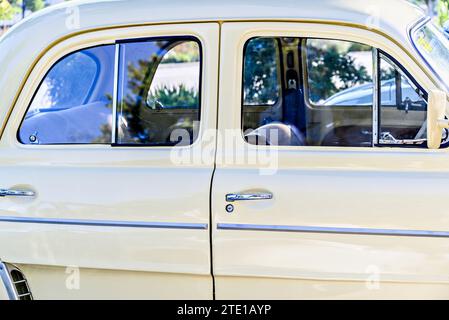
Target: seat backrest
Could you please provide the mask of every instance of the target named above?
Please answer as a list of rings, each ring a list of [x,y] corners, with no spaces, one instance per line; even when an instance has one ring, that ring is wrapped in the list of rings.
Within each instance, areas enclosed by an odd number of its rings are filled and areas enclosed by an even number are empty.
[[[305,145],[305,138],[296,127],[292,125],[288,125],[280,122],[273,122],[262,126],[252,131],[245,136],[248,141],[253,144],[263,145],[280,146],[301,146]]]

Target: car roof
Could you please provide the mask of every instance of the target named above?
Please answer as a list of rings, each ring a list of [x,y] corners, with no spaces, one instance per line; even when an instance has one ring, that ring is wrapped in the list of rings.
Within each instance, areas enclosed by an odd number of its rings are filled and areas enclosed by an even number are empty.
[[[138,25],[165,22],[262,21],[272,20],[281,21],[327,21],[346,24],[355,24],[376,29],[389,35],[404,44],[408,43],[407,28],[424,16],[424,12],[416,6],[410,4],[404,0],[366,0],[362,1],[344,0],[228,0],[119,0],[103,0],[91,1],[82,0],[66,2],[47,8],[29,16],[0,38],[0,75],[7,74],[9,79],[0,76],[0,96],[4,97],[0,103],[0,117],[3,113],[2,109],[10,106],[11,101],[7,95],[17,90],[28,69],[33,63],[50,44],[74,34],[85,31],[114,26]],[[73,23],[79,17],[79,26]]]
[[[424,11],[404,0],[365,0],[361,1],[347,0],[231,0],[164,0],[80,0],[67,2],[52,6],[31,15],[15,26],[0,39],[0,53],[4,42],[12,42],[14,38],[21,38],[34,45],[40,43],[46,45],[60,38],[68,36],[72,33],[88,30],[114,26],[135,25],[170,22],[238,21],[247,20],[286,20],[327,21],[341,23],[362,25],[374,29],[378,29],[397,38],[400,42],[405,37],[409,26],[424,16]],[[72,24],[75,28],[70,28],[71,18],[74,22],[77,16],[79,20],[79,25]]]
[[[31,16],[16,26],[12,32],[24,29],[31,25],[35,27],[54,25],[60,26],[52,32],[65,33],[69,31],[65,25],[71,13],[76,11],[80,18],[80,29],[89,29],[115,25],[122,25],[169,22],[180,22],[254,20],[324,20],[373,26],[386,31],[400,30],[404,32],[404,27],[424,15],[423,10],[405,0],[365,0],[361,1],[347,0],[228,0],[164,0],[77,0],[63,3],[49,7]]]

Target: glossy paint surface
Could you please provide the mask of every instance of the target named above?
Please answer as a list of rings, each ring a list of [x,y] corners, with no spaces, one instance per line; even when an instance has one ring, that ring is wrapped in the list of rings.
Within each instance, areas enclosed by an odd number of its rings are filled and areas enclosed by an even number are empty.
[[[6,118],[12,107],[23,82],[33,66],[49,46],[73,35],[100,28],[182,22],[266,20],[279,20],[292,21],[311,20],[344,23],[354,23],[364,27],[383,31],[413,51],[406,32],[408,26],[423,16],[423,11],[401,0],[368,0],[362,1],[340,0],[322,0],[315,2],[304,0],[283,0],[279,1],[261,0],[237,1],[239,0],[221,1],[195,0],[186,2],[178,0],[164,2],[153,0],[112,0],[88,1],[71,1],[60,5],[52,6],[29,17],[23,22],[18,24],[0,39],[0,73],[9,76],[0,78],[0,106],[1,132],[5,126]]]
[[[271,147],[248,145],[241,136],[236,135],[233,147],[218,140],[217,167],[214,177],[212,205],[213,215],[213,245],[217,299],[282,298],[319,299],[346,298],[448,298],[449,280],[445,272],[449,262],[447,252],[449,248],[449,212],[444,204],[446,191],[449,185],[449,155],[446,150],[389,148],[287,147]],[[395,44],[354,28],[285,23],[224,24],[222,31],[221,86],[228,89],[221,91],[219,106],[219,128],[221,133],[230,128],[237,130],[242,127],[240,118],[242,54],[245,41],[254,36],[306,36],[347,39],[375,46],[395,56],[427,91],[434,87],[418,66],[408,59]],[[235,202],[233,213],[226,212],[225,195],[231,193],[254,193],[273,193],[273,200]],[[414,235],[430,234],[439,230],[444,237],[419,237]],[[219,161],[232,153],[235,158],[234,162]],[[237,228],[217,228],[221,225],[241,226]],[[322,232],[334,229],[346,231],[338,233]],[[241,53],[231,57],[223,52]],[[403,232],[403,236],[387,234]]]
[[[86,299],[101,298],[213,298],[210,232],[211,228],[216,298],[448,298],[449,288],[448,265],[449,239],[358,234],[339,234],[217,229],[218,223],[323,228],[413,230],[449,232],[449,216],[444,204],[449,178],[449,156],[445,150],[322,148],[278,148],[273,167],[267,168],[265,163],[249,163],[247,156],[263,155],[266,150],[246,144],[240,135],[232,148],[219,140],[215,159],[215,138],[202,134],[217,127],[224,136],[226,128],[240,131],[242,56],[244,42],[254,36],[309,36],[357,41],[380,48],[397,59],[426,90],[435,89],[437,82],[429,76],[408,40],[407,28],[424,16],[422,12],[404,1],[363,1],[324,0],[319,2],[284,0],[275,2],[266,0],[220,2],[200,0],[190,1],[105,0],[101,1],[76,1],[44,10],[18,25],[0,40],[0,117],[1,121],[0,162],[1,188],[31,189],[38,194],[34,199],[0,198],[0,216],[69,221],[97,221],[98,225],[0,222],[0,259],[17,265],[25,273],[36,298]],[[97,44],[113,44],[116,40],[170,35],[189,35],[199,38],[204,49],[203,88],[200,138],[193,146],[181,150],[199,154],[205,158],[195,164],[174,164],[172,150],[165,148],[131,148],[103,146],[24,146],[17,142],[17,130],[38,85],[48,69],[64,54]],[[236,203],[233,214],[226,213],[225,194],[245,192],[273,192],[273,201]],[[207,229],[135,228],[132,223],[207,225]],[[217,167],[212,188],[212,213],[209,204],[214,161]],[[80,276],[79,288],[71,284],[77,269]],[[238,161],[228,163],[221,161],[233,155]],[[111,221],[129,225],[117,227]]]
[[[37,196],[28,198],[5,197],[0,200],[0,250],[2,261],[28,266],[35,265],[64,268],[68,266],[85,269],[131,272],[123,279],[134,278],[138,274],[158,284],[165,276],[175,282],[178,276],[181,280],[178,286],[167,286],[166,294],[171,291],[175,296],[185,291],[202,298],[212,298],[212,278],[210,271],[209,195],[214,160],[205,155],[203,162],[180,164],[176,162],[177,152],[197,154],[207,146],[213,151],[214,140],[200,139],[190,146],[180,147],[176,150],[166,147],[113,147],[109,145],[55,145],[51,146],[25,145],[18,143],[16,134],[33,93],[46,71],[56,60],[79,47],[86,47],[120,39],[187,34],[198,38],[204,49],[204,64],[217,66],[218,52],[218,23],[176,26],[172,25],[134,28],[88,34],[73,38],[56,47],[42,59],[32,74],[19,99],[0,143],[0,172],[2,188],[32,190]],[[216,127],[216,108],[217,68],[204,68],[203,77],[200,136],[209,129]],[[123,293],[135,289],[142,299],[155,297],[154,291],[139,291],[132,280],[123,280]],[[28,276],[30,286],[39,292],[46,282],[32,273]],[[58,298],[58,291],[50,291],[34,297]],[[49,268],[48,275],[51,279],[53,269]],[[116,297],[125,297],[118,291]],[[113,295],[104,293],[104,297]]]
[[[198,299],[211,299],[210,293],[212,289],[209,277],[202,275],[171,274],[161,273],[90,269],[76,269],[72,267],[67,268],[33,265],[19,265],[22,271],[27,274],[29,281],[36,284],[30,287],[38,299],[54,299],[56,295],[58,299],[70,300],[89,299],[112,299],[129,300],[154,299],[158,300],[167,299],[191,299],[193,295]],[[43,282],[47,285],[39,285]]]

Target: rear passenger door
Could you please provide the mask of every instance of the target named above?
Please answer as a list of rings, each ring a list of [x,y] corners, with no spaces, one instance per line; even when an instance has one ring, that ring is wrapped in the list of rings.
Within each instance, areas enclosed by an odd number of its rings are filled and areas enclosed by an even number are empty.
[[[218,64],[218,25],[212,23],[157,26],[115,29],[75,36],[50,49],[37,64],[26,83],[13,110],[0,142],[0,189],[10,190],[8,195],[0,198],[0,260],[18,267],[28,279],[34,297],[38,299],[93,298],[192,298],[205,299],[212,298],[212,277],[210,273],[209,198],[215,141],[208,132],[216,127],[217,76]],[[27,196],[18,197],[16,192],[25,192]]]
[[[241,298],[332,298],[336,299],[381,298],[448,298],[449,278],[446,271],[449,267],[449,215],[444,205],[449,179],[447,150],[428,150],[425,145],[426,93],[435,87],[410,57],[397,45],[370,31],[329,24],[285,23],[225,23],[222,30],[220,88],[217,160],[212,193],[213,254],[216,295],[218,299]]]

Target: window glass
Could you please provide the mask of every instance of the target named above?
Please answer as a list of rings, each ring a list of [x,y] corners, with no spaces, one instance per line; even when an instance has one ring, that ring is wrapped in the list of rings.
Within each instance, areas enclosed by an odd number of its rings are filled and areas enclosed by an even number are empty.
[[[40,85],[35,95],[19,130],[19,140],[25,144],[72,144],[111,143],[112,108],[114,59],[114,46],[99,46],[70,54],[54,65]]]
[[[245,48],[244,59],[244,83],[243,87],[244,105],[253,106],[273,105],[278,101],[279,97],[280,85],[278,75],[278,68],[279,58],[278,54],[277,41],[272,38],[254,38],[249,40]]]
[[[189,145],[196,139],[200,114],[200,82],[201,58],[199,42],[191,39],[177,38],[169,38],[165,39],[144,41],[131,43],[121,43],[120,48],[119,88],[117,144],[153,145],[158,146],[181,144]]]
[[[334,40],[312,39],[308,39],[306,47],[307,53],[308,88],[309,98],[311,103],[319,105],[372,105],[373,97],[372,90],[372,48],[362,44],[351,42]]]
[[[372,146],[372,103],[374,93],[372,79],[373,58],[372,48],[356,43],[342,41],[313,39],[283,38],[258,38],[250,40],[246,48],[257,48],[262,43],[277,43],[278,54],[262,54],[256,50],[250,54],[258,57],[254,63],[247,63],[249,54],[245,50],[244,77],[244,92],[242,128],[247,141],[252,144],[298,146],[348,146],[363,147]],[[274,108],[248,108],[247,87],[248,79],[262,78],[264,82],[272,85],[262,87],[279,88],[271,91],[271,98],[264,101],[280,101]],[[266,70],[259,76],[254,74],[258,72],[256,65],[262,65]],[[306,69],[309,77],[301,77]],[[271,51],[276,52],[273,46]]]
[[[426,129],[425,125],[427,114],[427,103],[424,98],[420,96],[418,88],[402,71],[402,70],[386,57],[381,54],[380,63],[380,94],[381,98],[380,127],[380,143],[391,144],[404,143],[400,140],[417,140],[415,144],[423,144],[426,137]]]
[[[415,45],[419,52],[426,62],[430,65],[433,70],[444,82],[447,88],[449,88],[449,74],[447,71],[449,68],[449,38],[446,33],[439,27],[433,23],[430,18],[429,21],[421,26],[417,25],[418,29],[412,32],[412,38]]]

